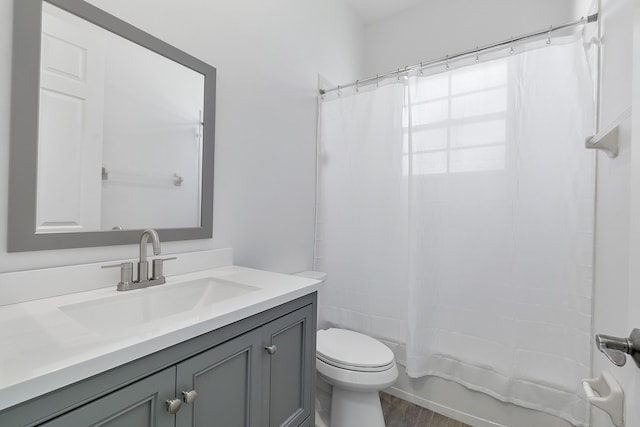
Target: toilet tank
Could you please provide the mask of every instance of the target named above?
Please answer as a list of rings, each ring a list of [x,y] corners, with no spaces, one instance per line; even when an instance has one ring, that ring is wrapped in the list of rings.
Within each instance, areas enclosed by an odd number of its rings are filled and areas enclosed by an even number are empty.
[[[301,272],[293,274],[296,276],[307,278],[324,281],[326,279],[327,275],[327,274],[323,272],[313,271],[303,271]]]

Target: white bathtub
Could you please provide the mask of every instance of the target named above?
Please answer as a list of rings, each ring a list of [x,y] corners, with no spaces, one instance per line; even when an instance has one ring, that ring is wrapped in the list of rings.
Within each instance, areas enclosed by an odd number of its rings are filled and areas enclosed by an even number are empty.
[[[404,367],[399,366],[399,376],[396,384],[385,391],[393,395],[426,408],[475,427],[573,427],[568,421],[545,413],[502,402],[483,393],[472,391],[457,383],[437,377],[409,378],[404,371]]]

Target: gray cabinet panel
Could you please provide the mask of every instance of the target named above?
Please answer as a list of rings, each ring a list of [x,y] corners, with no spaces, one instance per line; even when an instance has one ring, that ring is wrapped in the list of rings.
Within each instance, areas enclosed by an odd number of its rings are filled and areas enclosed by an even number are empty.
[[[175,368],[168,368],[162,371],[68,413],[42,425],[44,427],[96,426],[105,427],[173,427],[175,422],[175,416],[170,414],[166,410],[165,400],[174,398],[175,392],[174,382],[175,374]]]
[[[268,426],[272,427],[279,426],[299,426],[312,412],[311,392],[312,378],[315,370],[315,346],[314,313],[310,305],[302,309],[289,314],[273,321],[263,327],[263,342],[265,346],[276,346],[277,352],[265,358],[263,373],[263,393],[265,397],[263,401],[263,420],[269,420]]]
[[[303,355],[301,350],[304,337],[303,328],[305,323],[301,322],[293,325],[273,336],[272,341],[280,351],[272,356],[270,392],[271,397],[270,416],[270,425],[281,425],[293,414],[303,407],[304,403],[300,387],[304,374],[302,361]]]
[[[200,427],[216,425],[234,427],[251,427],[260,425],[259,371],[261,355],[258,348],[261,338],[259,329],[224,343],[184,362],[177,365],[177,392],[195,390],[199,396],[193,404],[187,405],[177,414],[176,425],[181,426],[195,426]]]

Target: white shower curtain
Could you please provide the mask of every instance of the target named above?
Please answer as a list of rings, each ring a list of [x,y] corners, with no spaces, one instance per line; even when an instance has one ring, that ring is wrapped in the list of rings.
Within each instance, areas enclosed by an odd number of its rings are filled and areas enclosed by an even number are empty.
[[[318,206],[315,268],[328,273],[328,281],[320,296],[320,323],[364,332],[389,343],[411,377],[430,375],[446,378],[508,402],[558,415],[577,425],[586,425],[587,406],[580,392],[580,379],[589,376],[595,162],[593,153],[585,150],[583,141],[593,130],[593,82],[581,40],[540,48],[427,76],[416,76],[374,89],[324,100],[320,106]]]

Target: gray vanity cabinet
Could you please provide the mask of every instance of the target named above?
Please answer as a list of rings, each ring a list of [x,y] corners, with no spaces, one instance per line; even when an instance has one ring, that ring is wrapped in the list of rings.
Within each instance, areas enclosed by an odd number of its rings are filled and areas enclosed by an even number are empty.
[[[316,297],[314,293],[284,304],[125,365],[4,411],[0,412],[0,426],[17,426],[75,427],[92,426],[117,427],[203,427],[207,426],[236,427],[313,426],[315,375],[315,308]],[[181,407],[174,415],[168,412],[167,400],[182,399]],[[197,392],[196,399],[186,404],[183,393]]]

